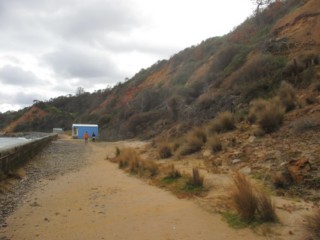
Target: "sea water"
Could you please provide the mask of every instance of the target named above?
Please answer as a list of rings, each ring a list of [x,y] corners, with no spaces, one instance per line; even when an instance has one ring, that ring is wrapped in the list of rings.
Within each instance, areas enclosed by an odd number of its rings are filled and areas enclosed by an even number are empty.
[[[31,140],[21,137],[0,137],[0,150],[16,146],[23,144]]]

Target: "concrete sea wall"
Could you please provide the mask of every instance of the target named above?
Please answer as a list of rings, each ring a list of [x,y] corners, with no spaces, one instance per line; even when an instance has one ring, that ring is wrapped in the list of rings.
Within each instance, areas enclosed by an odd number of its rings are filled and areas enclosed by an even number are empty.
[[[7,175],[11,171],[21,166],[33,157],[39,152],[48,144],[53,140],[57,139],[58,135],[57,134],[41,133],[32,133],[23,136],[31,140],[22,144],[18,144],[14,146],[0,150],[0,174]]]

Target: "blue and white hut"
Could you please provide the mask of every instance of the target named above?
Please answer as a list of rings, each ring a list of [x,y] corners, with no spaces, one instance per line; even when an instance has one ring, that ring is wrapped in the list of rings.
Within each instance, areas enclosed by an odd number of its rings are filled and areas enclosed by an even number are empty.
[[[96,138],[98,138],[99,134],[99,129],[97,124],[72,124],[72,138],[83,139],[84,137],[85,132],[88,132],[90,138],[91,138],[93,133],[94,133]]]

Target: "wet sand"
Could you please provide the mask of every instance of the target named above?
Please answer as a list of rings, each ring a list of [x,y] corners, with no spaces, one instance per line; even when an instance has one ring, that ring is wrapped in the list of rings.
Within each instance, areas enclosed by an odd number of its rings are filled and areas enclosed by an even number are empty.
[[[140,179],[133,177],[118,169],[117,165],[105,160],[106,155],[114,153],[114,146],[122,143],[98,143],[94,144],[90,143],[85,146],[91,154],[88,165],[75,172],[70,172],[51,180],[45,180],[37,184],[36,188],[27,195],[23,203],[7,220],[8,227],[0,229],[0,239],[22,240],[41,239],[51,240],[62,239],[108,239],[113,240],[130,239],[134,240],[153,239],[157,240],[196,239],[210,240],[215,239],[264,239],[254,233],[249,229],[236,230],[231,228],[222,220],[220,215],[207,212],[191,201],[178,199],[171,193],[150,185]]]

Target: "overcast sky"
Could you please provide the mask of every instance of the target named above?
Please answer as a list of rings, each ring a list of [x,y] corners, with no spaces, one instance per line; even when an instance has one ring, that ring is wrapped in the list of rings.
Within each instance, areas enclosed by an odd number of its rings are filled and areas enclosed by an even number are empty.
[[[32,105],[33,100],[46,100],[63,95],[74,94],[79,85],[90,92],[112,86],[118,82],[131,77],[141,69],[149,67],[158,60],[167,59],[184,48],[199,44],[203,40],[211,37],[224,35],[241,23],[253,12],[254,8],[250,0],[107,0],[0,0],[0,112],[19,109],[23,107]]]

